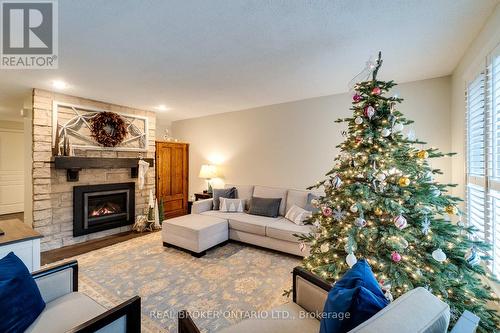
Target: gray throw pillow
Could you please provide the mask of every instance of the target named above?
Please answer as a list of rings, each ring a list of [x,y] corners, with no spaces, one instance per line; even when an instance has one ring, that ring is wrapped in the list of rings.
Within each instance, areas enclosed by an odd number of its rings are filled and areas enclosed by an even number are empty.
[[[313,214],[315,214],[319,212],[319,208],[316,208],[312,206],[311,201],[316,199],[316,201],[320,197],[311,193],[308,193],[307,200],[307,202],[304,208],[305,210],[313,212]]]
[[[282,198],[268,198],[252,197],[248,214],[263,216],[275,218],[279,216],[279,210]]]
[[[213,189],[213,210],[219,210],[220,202],[220,197],[224,198],[235,199],[236,197],[236,189],[237,188],[233,187],[232,188],[218,189]]]

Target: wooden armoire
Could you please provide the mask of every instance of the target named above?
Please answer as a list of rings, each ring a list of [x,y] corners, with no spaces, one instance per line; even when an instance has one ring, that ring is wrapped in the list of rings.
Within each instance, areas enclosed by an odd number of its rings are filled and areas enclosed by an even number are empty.
[[[156,141],[156,195],[158,200],[163,199],[165,219],[188,214],[188,162],[189,144],[184,143]]]

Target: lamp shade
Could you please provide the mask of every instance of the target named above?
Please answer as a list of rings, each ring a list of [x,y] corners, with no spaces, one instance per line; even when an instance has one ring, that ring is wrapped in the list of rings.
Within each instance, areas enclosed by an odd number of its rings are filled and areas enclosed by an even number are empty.
[[[206,165],[202,165],[199,174],[199,178],[208,179],[216,178],[218,177],[218,173],[217,168],[215,165],[205,164]]]

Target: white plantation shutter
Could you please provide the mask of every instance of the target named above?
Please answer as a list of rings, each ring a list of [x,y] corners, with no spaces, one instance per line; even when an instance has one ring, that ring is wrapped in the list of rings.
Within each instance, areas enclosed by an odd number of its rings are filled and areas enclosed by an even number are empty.
[[[466,192],[467,218],[469,225],[473,225],[479,230],[474,237],[489,242],[493,245],[491,254],[494,259],[490,267],[493,273],[500,277],[500,45],[488,58],[486,69],[469,82],[466,90],[467,124],[466,129],[467,151],[467,181]]]

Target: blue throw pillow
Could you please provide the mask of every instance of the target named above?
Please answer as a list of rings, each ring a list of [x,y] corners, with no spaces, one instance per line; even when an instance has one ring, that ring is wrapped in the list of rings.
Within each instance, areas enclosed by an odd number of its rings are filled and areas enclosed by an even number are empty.
[[[342,333],[347,332],[361,324],[389,304],[389,302],[385,297],[367,262],[363,259],[357,262],[334,286],[330,291],[324,306],[323,317],[321,321],[320,333]]]
[[[45,303],[42,298],[39,289],[24,263],[11,251],[9,254],[0,260],[0,332],[24,332],[36,319],[45,307]]]

